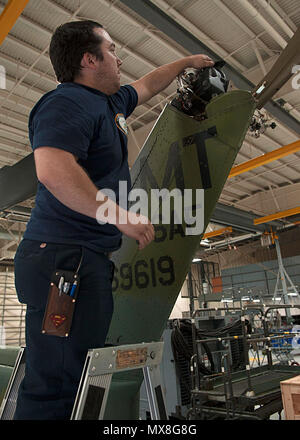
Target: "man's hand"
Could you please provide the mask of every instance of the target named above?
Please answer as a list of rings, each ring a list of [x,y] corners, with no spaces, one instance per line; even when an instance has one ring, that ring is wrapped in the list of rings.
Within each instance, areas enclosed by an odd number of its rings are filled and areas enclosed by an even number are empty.
[[[149,73],[131,84],[136,89],[138,96],[138,105],[142,104],[169,86],[172,81],[184,70],[189,67],[199,69],[206,67],[211,67],[214,65],[214,61],[209,57],[203,54],[198,54],[185,57],[172,63],[164,65]]]
[[[199,69],[207,67],[211,67],[215,64],[214,62],[209,56],[201,54],[194,55],[187,57],[188,59],[188,63],[191,64],[187,67],[193,67],[191,68]]]
[[[120,231],[127,236],[134,239],[138,241],[139,245],[139,250],[143,249],[154,240],[155,236],[154,228],[150,221],[147,217],[128,211],[127,214],[127,220],[126,224],[122,224],[118,223],[117,226]]]

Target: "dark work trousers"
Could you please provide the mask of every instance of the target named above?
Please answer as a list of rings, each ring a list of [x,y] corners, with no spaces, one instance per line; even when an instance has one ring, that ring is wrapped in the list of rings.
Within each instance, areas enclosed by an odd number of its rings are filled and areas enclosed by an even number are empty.
[[[88,348],[104,347],[113,311],[112,287],[113,264],[104,253],[97,253],[85,248],[75,245],[66,245],[47,243],[41,247],[41,242],[24,239],[20,244],[15,255],[15,282],[18,298],[21,303],[27,304],[26,321],[26,359],[25,376],[20,386],[14,420],[65,420],[70,418]],[[56,269],[76,271],[83,251],[83,260],[79,271],[80,285],[74,311],[70,335],[65,338],[41,333],[43,319],[52,274]]]

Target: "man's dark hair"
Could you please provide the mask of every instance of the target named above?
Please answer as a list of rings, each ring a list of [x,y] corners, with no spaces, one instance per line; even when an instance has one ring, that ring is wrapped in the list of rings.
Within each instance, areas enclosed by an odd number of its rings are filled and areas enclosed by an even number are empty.
[[[85,21],[68,22],[58,27],[55,31],[52,37],[49,50],[50,59],[52,64],[58,81],[62,83],[65,82],[72,82],[79,75],[81,68],[81,61],[84,53],[88,52],[94,55],[99,59],[102,60],[103,56],[99,47],[103,38],[94,32],[94,28],[103,28],[102,24],[93,21],[87,20]]]

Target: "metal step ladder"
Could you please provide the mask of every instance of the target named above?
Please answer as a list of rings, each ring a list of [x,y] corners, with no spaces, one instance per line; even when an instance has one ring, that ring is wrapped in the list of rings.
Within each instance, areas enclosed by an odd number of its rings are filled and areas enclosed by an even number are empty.
[[[142,368],[143,372],[149,405],[151,418],[153,420],[168,420],[164,395],[161,383],[160,366],[163,350],[163,342],[153,342],[151,343],[144,343],[109,347],[89,350],[86,359],[71,417],[71,420],[102,420],[104,416],[112,377],[113,373],[128,371]]]
[[[151,420],[168,420],[164,395],[161,383],[160,368],[163,350],[163,342],[153,342],[151,343],[144,343],[95,349],[90,349],[87,354],[72,412],[71,420],[101,420],[104,416],[110,386],[113,373],[120,372],[129,371],[142,368],[144,376],[145,383],[150,410]],[[11,377],[4,397],[0,409],[0,420],[12,420],[14,416],[19,387],[25,373],[25,361],[26,350],[23,346],[19,351]]]

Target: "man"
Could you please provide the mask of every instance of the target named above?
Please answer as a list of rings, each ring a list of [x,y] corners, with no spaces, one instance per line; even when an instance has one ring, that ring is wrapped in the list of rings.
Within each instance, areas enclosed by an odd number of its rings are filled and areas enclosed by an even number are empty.
[[[154,228],[147,218],[135,215],[118,205],[118,191],[119,181],[126,181],[130,190],[125,118],[131,114],[136,106],[142,104],[164,89],[187,67],[201,68],[214,65],[213,61],[205,55],[194,55],[158,68],[130,85],[120,87],[120,68],[122,63],[115,51],[115,45],[110,36],[100,24],[90,21],[69,22],[58,28],[53,35],[50,46],[50,58],[60,85],[54,90],[45,94],[32,110],[29,120],[29,133],[34,155],[37,175],[39,183],[35,206],[22,241],[15,255],[15,281],[19,301],[27,304],[26,321],[26,369],[24,379],[20,386],[15,419],[69,419],[76,394],[84,362],[88,349],[104,346],[113,311],[111,284],[113,273],[113,264],[109,259],[109,254],[120,247],[122,233],[136,240],[141,250],[154,239]],[[79,267],[80,285],[70,335],[65,338],[41,333],[51,276],[58,269],[74,271]],[[108,200],[100,191],[105,188],[115,191],[117,203],[110,201],[110,207],[114,209],[115,216],[99,216],[99,207]]]

